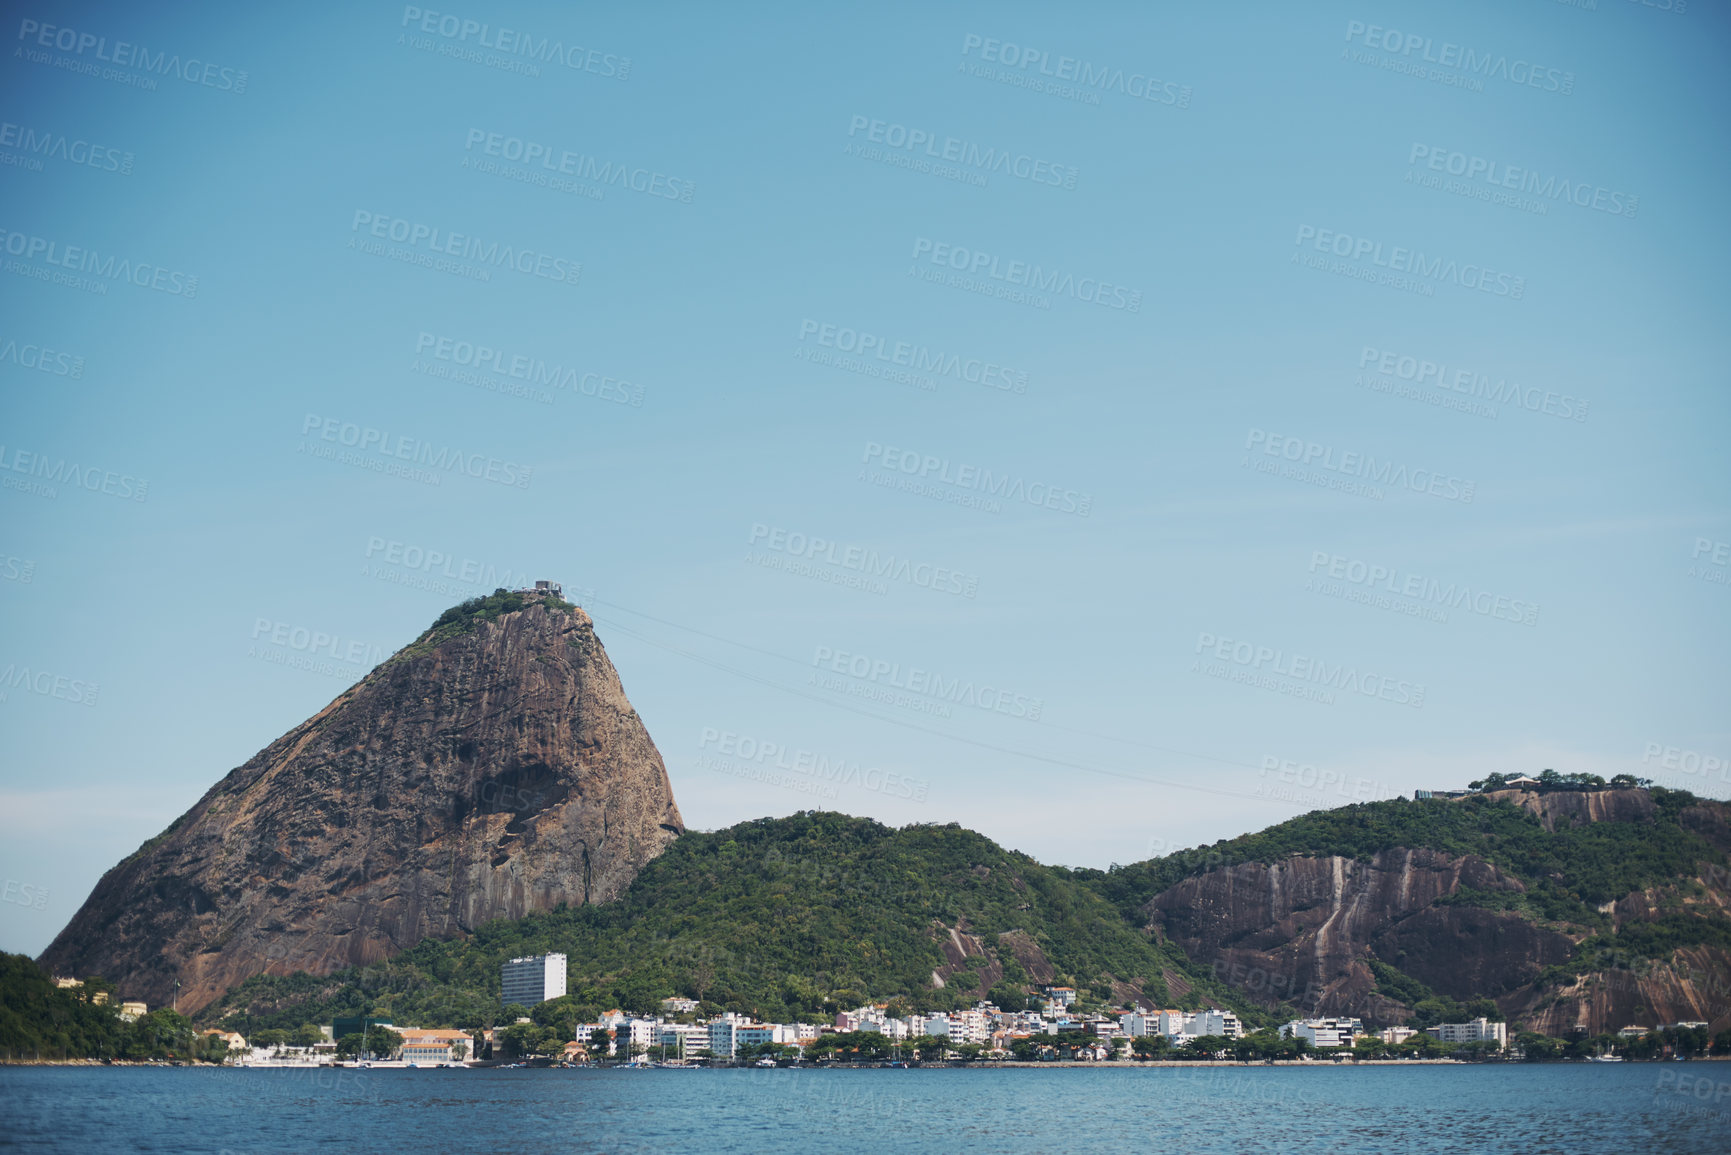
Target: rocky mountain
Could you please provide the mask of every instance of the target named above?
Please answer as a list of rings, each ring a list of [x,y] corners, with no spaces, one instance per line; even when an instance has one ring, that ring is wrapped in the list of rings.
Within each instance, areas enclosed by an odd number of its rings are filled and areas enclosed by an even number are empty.
[[[322,973],[384,960],[428,937],[461,936],[490,921],[614,899],[684,828],[661,757],[631,705],[585,611],[562,600],[501,592],[447,611],[430,629],[320,711],[222,779],[186,814],[107,873],[39,962],[58,973],[104,976],[127,997],[165,1005],[178,989],[180,1008],[195,1011],[255,974]]]
[[[1269,1008],[1285,1003],[1310,1013],[1355,1015],[1380,1025],[1403,1023],[1426,999],[1492,999],[1512,1023],[1548,1034],[1613,1032],[1626,1025],[1708,1021],[1716,1032],[1731,1024],[1731,806],[1676,792],[1626,788],[1595,790],[1496,790],[1455,799],[1399,800],[1319,812],[1197,852],[1105,872],[1084,872],[1133,922],[1174,943],[1249,1000]]]
[[[319,978],[258,976],[208,1009],[203,1019],[246,1031],[328,1021],[335,1015],[371,1011],[404,1025],[486,1025],[500,1016],[500,961],[515,955],[559,950],[568,956],[571,1007],[585,1020],[613,1007],[652,1014],[667,996],[684,995],[776,1021],[828,1019],[869,999],[923,1007],[966,1008],[987,996],[1012,1004],[1038,984],[1069,981],[1091,997],[1116,1000],[1231,999],[1232,993],[1205,971],[1195,972],[1174,945],[1154,941],[1124,920],[1112,904],[1059,868],[1046,866],[955,824],[888,828],[872,820],[826,812],[806,812],[685,835],[642,871],[618,900],[495,924],[463,939],[428,939],[383,966],[351,968]]]

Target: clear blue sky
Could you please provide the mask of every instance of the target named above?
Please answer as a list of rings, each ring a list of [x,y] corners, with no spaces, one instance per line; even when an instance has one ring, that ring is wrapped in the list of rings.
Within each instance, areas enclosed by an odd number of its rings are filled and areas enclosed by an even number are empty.
[[[702,829],[819,804],[896,823],[957,821],[1047,861],[1105,866],[1248,831],[1314,807],[1462,783],[1491,771],[1628,771],[1730,797],[1728,516],[1726,18],[1719,5],[1506,3],[798,8],[342,5],[146,14],[127,4],[13,5],[1,78],[0,413],[0,690],[0,948],[39,951],[104,872],[240,764],[493,576],[559,579],[583,601],[666,761],[686,820]]]

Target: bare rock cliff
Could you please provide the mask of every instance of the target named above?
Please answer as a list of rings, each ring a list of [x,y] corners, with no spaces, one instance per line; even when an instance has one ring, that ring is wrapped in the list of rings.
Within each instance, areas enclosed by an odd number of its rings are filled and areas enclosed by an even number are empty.
[[[1568,955],[1571,943],[1565,936],[1537,929],[1517,916],[1470,907],[1433,905],[1465,887],[1480,891],[1522,891],[1522,883],[1475,856],[1453,857],[1432,850],[1396,848],[1363,861],[1342,857],[1291,857],[1277,863],[1240,863],[1189,878],[1155,897],[1145,910],[1153,923],[1196,961],[1245,994],[1269,1005],[1289,1001],[1323,1014],[1363,1013],[1375,983],[1367,958],[1379,957],[1412,973],[1441,992],[1466,995],[1513,988]]]
[[[1372,962],[1392,966],[1434,992],[1464,1001],[1491,997],[1519,1028],[1561,1035],[1576,1029],[1595,1034],[1667,1022],[1706,1021],[1716,1031],[1731,1027],[1731,954],[1710,929],[1731,922],[1731,870],[1704,861],[1694,873],[1626,894],[1598,908],[1612,923],[1597,933],[1633,932],[1633,948],[1600,944],[1580,954],[1593,928],[1553,923],[1520,912],[1523,880],[1474,854],[1452,855],[1431,849],[1394,847],[1365,859],[1325,854],[1294,855],[1275,861],[1227,862],[1184,879],[1148,899],[1140,911],[1150,930],[1169,939],[1241,994],[1271,1009],[1285,1002],[1306,1013],[1356,1015],[1378,1025],[1403,1022],[1411,1011],[1379,988]],[[1502,791],[1491,794],[1526,811],[1550,834],[1601,823],[1627,825],[1630,845],[1650,839],[1657,853],[1666,839],[1652,793],[1636,787],[1589,791]],[[1731,851],[1731,804],[1701,799],[1681,809],[1671,830],[1698,834],[1715,849]],[[1708,923],[1698,938],[1675,940],[1678,914],[1699,915]]]
[[[254,974],[321,973],[382,960],[429,936],[458,936],[491,919],[612,899],[684,828],[662,759],[630,704],[585,612],[552,600],[429,631],[322,710],[223,779],[169,829],[108,872],[40,961],[57,972],[116,980],[124,997],[165,1005],[178,990],[180,1010],[196,1010]]]

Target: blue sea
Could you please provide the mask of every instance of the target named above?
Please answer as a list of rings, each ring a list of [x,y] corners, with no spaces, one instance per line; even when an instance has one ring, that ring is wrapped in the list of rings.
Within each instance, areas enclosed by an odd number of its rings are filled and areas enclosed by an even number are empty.
[[[282,1155],[298,1151],[736,1152],[756,1155],[829,1151],[1126,1153],[1359,1152],[1518,1152],[1524,1155],[1644,1151],[1731,1152],[1731,1062],[1682,1063],[1276,1068],[1272,1067],[838,1070],[471,1070],[20,1068],[0,1069],[0,1146],[34,1151],[152,1151]]]

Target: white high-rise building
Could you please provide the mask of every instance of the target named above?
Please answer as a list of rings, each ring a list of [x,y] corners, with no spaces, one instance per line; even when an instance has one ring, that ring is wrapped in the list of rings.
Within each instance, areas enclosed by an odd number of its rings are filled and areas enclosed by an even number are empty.
[[[1443,1043],[1495,1042],[1499,1048],[1507,1048],[1507,1023],[1489,1021],[1482,1017],[1466,1023],[1440,1025],[1427,1028],[1427,1032]]]
[[[1317,1048],[1350,1047],[1355,1037],[1365,1033],[1362,1022],[1356,1018],[1340,1017],[1290,1021],[1280,1028],[1281,1037],[1295,1037],[1304,1040]]]
[[[502,964],[502,1005],[517,1003],[528,1008],[541,1002],[564,996],[567,992],[567,956],[561,952],[543,955],[514,958]]]

